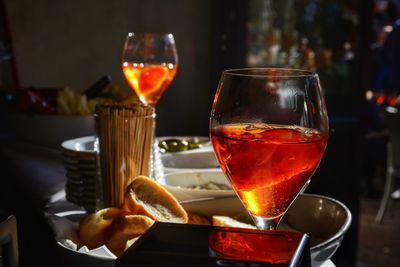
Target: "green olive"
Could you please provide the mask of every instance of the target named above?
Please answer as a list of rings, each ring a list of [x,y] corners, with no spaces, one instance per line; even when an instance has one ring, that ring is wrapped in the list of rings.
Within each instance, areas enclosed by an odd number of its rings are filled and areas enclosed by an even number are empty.
[[[189,150],[192,149],[200,148],[201,147],[201,143],[197,142],[189,142],[188,144],[188,148]]]
[[[159,144],[160,149],[164,152],[179,152],[188,150],[188,142],[184,140],[172,139],[168,139],[161,141]]]
[[[159,146],[160,150],[162,153],[169,152],[180,152],[188,150],[196,149],[202,147],[206,141],[203,141],[198,138],[180,139],[173,138],[169,139],[166,139],[162,141],[159,142]]]

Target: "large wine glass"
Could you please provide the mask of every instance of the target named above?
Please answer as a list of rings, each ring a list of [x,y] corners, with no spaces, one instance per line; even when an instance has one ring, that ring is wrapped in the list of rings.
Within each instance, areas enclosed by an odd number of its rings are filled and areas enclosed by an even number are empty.
[[[258,229],[269,230],[275,229],[285,212],[301,191],[308,183],[310,178],[318,166],[326,147],[328,135],[328,117],[319,79],[316,73],[302,70],[269,68],[260,68],[256,69],[237,69],[224,71],[220,80],[214,100],[210,120],[210,135],[217,158],[222,169],[240,199],[253,219]]]
[[[147,105],[155,106],[174,78],[177,70],[178,60],[177,52],[173,34],[169,33],[135,33],[131,32],[127,34],[122,53],[122,69],[126,79],[139,98],[141,102]]]

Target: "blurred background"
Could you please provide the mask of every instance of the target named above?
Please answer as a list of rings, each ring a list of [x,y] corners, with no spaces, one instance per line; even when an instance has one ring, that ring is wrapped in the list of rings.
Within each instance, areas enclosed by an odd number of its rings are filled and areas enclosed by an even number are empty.
[[[229,68],[271,66],[304,68],[319,72],[329,112],[331,134],[326,154],[307,192],[329,195],[343,201],[353,212],[353,224],[334,260],[337,266],[400,266],[400,260],[395,251],[400,249],[399,241],[389,239],[399,234],[399,208],[392,209],[390,218],[385,218],[384,227],[376,225],[374,219],[383,190],[385,175],[387,134],[376,98],[380,94],[398,97],[400,88],[399,28],[400,0],[229,0],[168,0],[118,0],[54,1],[0,0],[0,87],[3,115],[9,112],[7,101],[11,99],[10,94],[31,88],[47,90],[51,88],[67,88],[81,92],[105,75],[111,76],[112,86],[116,86],[122,91],[131,92],[121,70],[121,51],[127,32],[172,32],[175,36],[179,58],[177,75],[157,106],[157,136],[192,135],[208,135],[208,118],[217,84],[222,71]],[[389,237],[386,243],[378,238]]]

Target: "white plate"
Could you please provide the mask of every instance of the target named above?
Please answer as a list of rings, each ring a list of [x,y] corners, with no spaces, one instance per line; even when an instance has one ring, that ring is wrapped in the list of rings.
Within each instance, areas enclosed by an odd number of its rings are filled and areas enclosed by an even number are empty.
[[[96,191],[88,192],[90,191],[74,191],[76,190],[66,188],[65,190],[65,194],[72,197],[81,198],[96,199],[97,195]]]
[[[85,206],[95,207],[96,203],[96,199],[94,198],[82,197],[78,197],[74,196],[66,195],[66,199],[70,202],[71,202],[77,205],[87,207]]]
[[[63,149],[62,150],[63,161],[66,162],[73,164],[96,164],[96,159],[97,161],[96,154],[83,152],[75,152]]]
[[[65,190],[67,190],[75,192],[78,192],[85,193],[83,192],[92,193],[96,192],[96,188],[95,185],[86,185],[74,183],[67,180],[66,184],[65,185]]]
[[[81,180],[71,179],[68,178],[66,183],[68,183],[72,184],[86,188],[92,189],[90,188],[95,188],[96,184],[96,181],[85,181]]]
[[[68,169],[66,168],[68,174],[73,177],[91,177],[95,178],[99,176],[100,175],[100,171],[96,169],[97,170],[76,170]]]
[[[220,197],[233,196],[236,194],[231,190],[219,190],[197,189],[187,188],[193,186],[204,185],[205,183],[212,182],[225,185],[231,188],[230,184],[220,169],[214,170],[201,170],[192,170],[184,172],[180,172],[170,173],[165,174],[163,178],[159,179],[158,182],[164,186],[171,194],[173,194],[178,201],[184,201],[194,199],[213,197]]]
[[[66,162],[64,162],[64,168],[68,171],[74,171],[78,172],[82,171],[97,172],[98,172],[98,168],[97,168],[96,164],[73,164]]]
[[[95,154],[94,147],[94,143],[95,137],[93,136],[84,136],[86,137],[81,137],[64,141],[61,145],[63,149],[72,154],[83,153]]]
[[[97,182],[95,182],[99,179],[95,177],[73,177],[68,175],[68,172],[67,175],[67,183],[69,183],[77,185],[84,187],[95,187],[95,186]]]

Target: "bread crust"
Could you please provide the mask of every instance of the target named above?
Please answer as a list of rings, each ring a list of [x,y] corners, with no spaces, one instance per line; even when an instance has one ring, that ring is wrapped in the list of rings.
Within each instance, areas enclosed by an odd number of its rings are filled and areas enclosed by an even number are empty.
[[[188,224],[205,225],[211,225],[211,220],[210,222],[209,218],[203,216],[192,212],[188,212]]]
[[[121,215],[121,210],[117,208],[106,208],[93,213],[86,216],[80,221],[79,226],[79,235],[80,239],[89,249],[93,249],[102,246],[109,239],[110,235],[110,227],[114,219]]]
[[[186,223],[188,222],[188,216],[186,212],[180,204],[171,193],[170,193],[163,187],[155,181],[145,176],[137,176],[127,188],[127,192],[124,200],[123,209],[126,213],[145,215],[157,221],[163,222]]]
[[[124,252],[127,247],[127,242],[141,235],[149,229],[153,224],[154,220],[146,216],[140,215],[126,215],[115,218],[110,228],[110,238],[105,244],[116,256],[120,256]]]
[[[145,176],[138,176],[128,185],[125,195],[123,204],[121,208],[106,208],[85,216],[79,223],[79,236],[83,244],[92,249],[105,245],[117,256],[122,255],[125,250],[132,244],[135,239],[149,229],[155,221],[165,222],[184,223],[188,223],[188,214],[172,194],[168,192],[165,188],[152,179]],[[192,217],[192,222],[203,223],[207,223],[203,218],[197,215]]]

